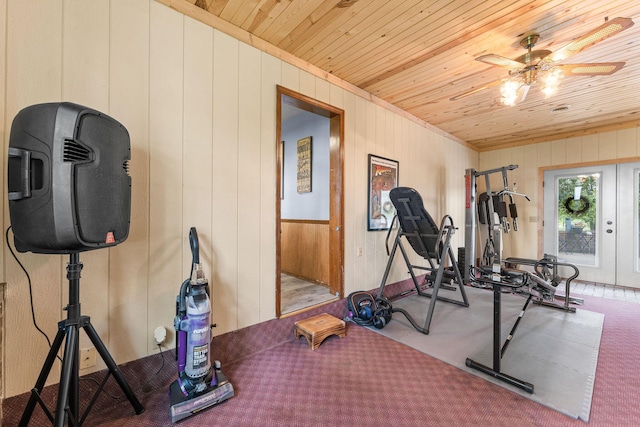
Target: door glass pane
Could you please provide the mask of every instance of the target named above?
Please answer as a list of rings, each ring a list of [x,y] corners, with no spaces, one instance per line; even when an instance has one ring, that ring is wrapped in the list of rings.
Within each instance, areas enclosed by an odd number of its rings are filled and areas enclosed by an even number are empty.
[[[589,266],[596,266],[597,262],[596,252],[597,242],[598,198],[601,179],[600,172],[587,175],[578,175],[558,177],[556,191],[557,197],[557,244],[559,257],[574,264]]]

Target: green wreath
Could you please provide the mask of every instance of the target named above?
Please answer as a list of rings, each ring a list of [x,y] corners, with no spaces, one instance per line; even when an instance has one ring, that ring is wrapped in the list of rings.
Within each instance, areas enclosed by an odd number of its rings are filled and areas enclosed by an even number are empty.
[[[564,205],[565,209],[570,213],[576,215],[580,215],[588,211],[590,207],[590,203],[586,197],[582,196],[576,201],[573,197],[569,197],[565,200]],[[579,202],[578,207],[575,208],[572,206],[574,201]]]

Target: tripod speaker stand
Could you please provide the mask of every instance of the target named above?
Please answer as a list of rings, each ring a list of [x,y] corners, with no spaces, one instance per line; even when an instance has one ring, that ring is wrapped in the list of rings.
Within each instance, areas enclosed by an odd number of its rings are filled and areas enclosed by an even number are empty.
[[[112,375],[131,404],[136,414],[144,413],[144,408],[132,391],[118,367],[90,322],[90,317],[81,315],[79,292],[79,288],[82,264],[79,260],[79,254],[75,252],[70,254],[70,260],[67,266],[67,278],[69,282],[69,303],[66,308],[67,312],[67,319],[58,323],[58,331],[41,371],[21,419],[19,426],[27,427],[37,402],[40,405],[53,425],[57,427],[63,427],[68,419],[68,426],[81,426],[95,403],[107,380]],[[83,415],[79,419],[79,331],[81,327],[87,334],[102,359],[108,367],[108,372],[87,407]],[[55,415],[55,419],[41,398],[41,393],[65,336],[66,340]]]

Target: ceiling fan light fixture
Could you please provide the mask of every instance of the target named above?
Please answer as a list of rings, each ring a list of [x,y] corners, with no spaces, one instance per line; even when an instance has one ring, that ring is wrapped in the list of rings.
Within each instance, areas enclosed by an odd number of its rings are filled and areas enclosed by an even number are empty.
[[[518,79],[512,78],[504,81],[500,87],[501,97],[502,95],[501,101],[504,105],[509,106],[514,106],[518,97],[518,92],[522,84],[522,82]]]
[[[541,90],[545,96],[546,99],[556,94],[559,88],[562,79],[564,75],[560,68],[555,67],[541,74],[540,78],[540,82]]]

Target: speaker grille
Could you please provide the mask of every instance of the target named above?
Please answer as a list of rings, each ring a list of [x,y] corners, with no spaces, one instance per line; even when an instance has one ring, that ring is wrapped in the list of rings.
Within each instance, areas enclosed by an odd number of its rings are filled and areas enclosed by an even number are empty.
[[[63,150],[63,162],[85,162],[91,160],[91,151],[76,141],[70,140],[65,140]]]

